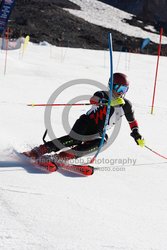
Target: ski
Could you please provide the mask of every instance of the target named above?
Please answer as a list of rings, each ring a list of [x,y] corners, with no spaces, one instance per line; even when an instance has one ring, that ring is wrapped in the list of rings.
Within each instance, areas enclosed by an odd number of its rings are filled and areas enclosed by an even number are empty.
[[[58,170],[59,169],[60,169],[77,174],[81,175],[88,176],[92,175],[94,173],[94,169],[93,166],[87,165],[80,165],[72,164],[67,161],[63,160],[56,160],[48,157],[42,157],[36,160],[32,160],[34,165],[41,167],[45,169],[50,172],[53,172]]]
[[[84,176],[89,176],[93,174],[94,172],[94,167],[89,165],[80,165],[72,164],[67,160],[61,158],[58,154],[52,155],[45,155],[40,157],[36,159],[34,159],[25,155],[25,153],[20,154],[27,160],[34,166],[38,168],[42,169],[48,172],[54,172],[58,170],[59,169],[77,174]]]
[[[93,174],[94,173],[94,169],[93,166],[87,165],[80,165],[70,164],[66,162],[60,162],[62,163],[58,163],[58,168],[63,169],[63,170],[78,174],[86,176],[89,176]]]
[[[38,168],[41,168],[47,171],[48,172],[54,172],[58,170],[58,168],[56,164],[54,162],[50,161],[43,160],[37,159],[35,160],[31,158],[29,158],[31,163],[33,163],[31,164]]]

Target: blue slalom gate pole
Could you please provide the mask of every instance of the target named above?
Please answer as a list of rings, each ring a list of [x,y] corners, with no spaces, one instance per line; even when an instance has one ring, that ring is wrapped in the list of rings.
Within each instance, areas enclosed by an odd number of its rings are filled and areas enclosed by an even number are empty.
[[[110,70],[109,87],[109,96],[107,108],[105,123],[104,125],[102,137],[99,147],[96,153],[92,159],[90,163],[93,163],[100,152],[104,144],[105,137],[108,123],[109,122],[110,110],[111,106],[110,105],[112,98],[113,82],[113,55],[112,51],[113,53],[112,42],[112,35],[113,34],[109,33],[108,38],[109,49],[110,55]]]

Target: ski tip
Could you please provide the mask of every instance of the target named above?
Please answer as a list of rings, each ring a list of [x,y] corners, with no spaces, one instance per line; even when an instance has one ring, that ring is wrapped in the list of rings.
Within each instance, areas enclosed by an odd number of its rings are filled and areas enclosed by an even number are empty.
[[[83,172],[84,175],[88,176],[93,175],[94,171],[94,167],[89,165],[85,165],[87,166],[82,166],[84,167]]]
[[[91,170],[91,174],[89,175],[93,175],[94,173],[94,167],[93,166],[89,166]]]

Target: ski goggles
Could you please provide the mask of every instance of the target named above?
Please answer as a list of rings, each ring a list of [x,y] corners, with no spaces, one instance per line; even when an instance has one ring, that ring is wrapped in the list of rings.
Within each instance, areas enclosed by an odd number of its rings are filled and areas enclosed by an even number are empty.
[[[126,86],[118,84],[114,84],[113,86],[113,90],[118,93],[122,93],[125,94],[128,90],[128,86]]]

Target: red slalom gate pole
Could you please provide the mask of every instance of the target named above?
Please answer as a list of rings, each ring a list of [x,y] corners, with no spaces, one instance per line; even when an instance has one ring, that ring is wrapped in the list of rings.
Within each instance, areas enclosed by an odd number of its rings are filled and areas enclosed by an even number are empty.
[[[7,58],[8,50],[9,36],[9,28],[8,28],[5,33],[6,47],[5,60],[4,72],[4,76],[6,74],[7,64]]]
[[[159,61],[160,56],[161,52],[161,45],[163,30],[163,28],[161,28],[160,31],[160,39],[158,49],[158,55],[157,60],[156,71],[154,85],[153,95],[151,109],[151,114],[153,114],[154,105],[155,97],[156,88],[157,80],[158,71]]]

